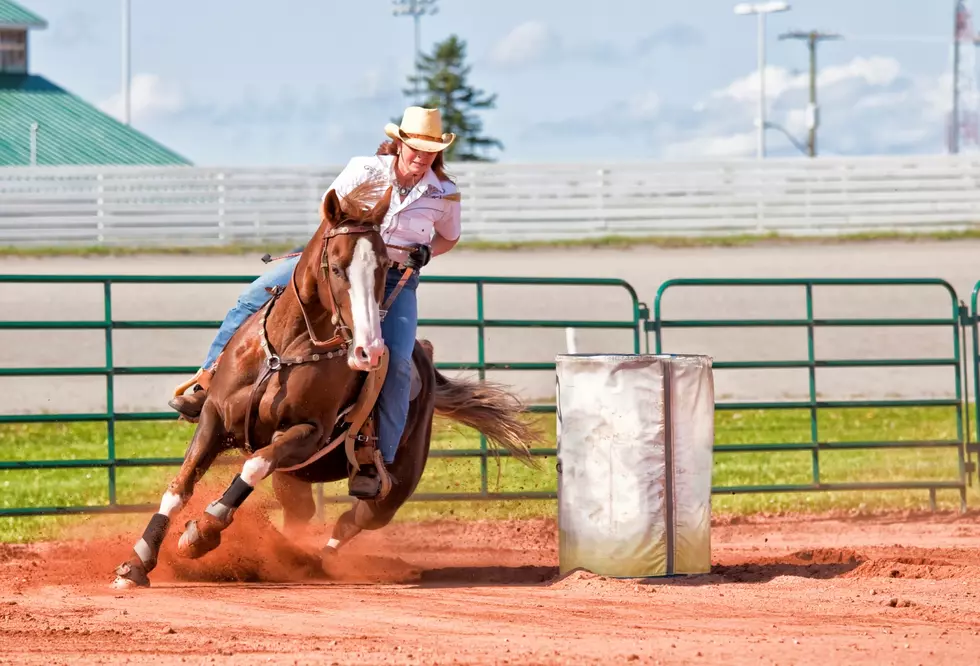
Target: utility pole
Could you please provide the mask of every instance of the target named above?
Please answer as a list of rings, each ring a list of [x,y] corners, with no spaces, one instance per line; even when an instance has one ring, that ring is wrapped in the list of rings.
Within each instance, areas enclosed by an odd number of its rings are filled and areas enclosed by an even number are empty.
[[[412,16],[414,21],[414,50],[415,76],[415,88],[414,92],[416,104],[421,104],[419,85],[420,73],[420,57],[421,53],[420,36],[420,18],[424,15],[433,15],[438,13],[437,0],[392,0],[394,16]]]
[[[807,110],[808,140],[807,148],[810,158],[815,157],[817,153],[816,144],[816,134],[819,123],[819,108],[817,102],[817,46],[820,41],[841,39],[841,36],[835,33],[829,33],[813,30],[808,32],[800,31],[791,31],[780,35],[778,39],[798,39],[807,41],[809,53],[809,102]]]

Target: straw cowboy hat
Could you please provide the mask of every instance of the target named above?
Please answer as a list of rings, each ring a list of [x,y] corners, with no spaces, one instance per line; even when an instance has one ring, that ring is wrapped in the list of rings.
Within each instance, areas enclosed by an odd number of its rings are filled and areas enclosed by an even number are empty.
[[[439,110],[414,106],[406,108],[400,126],[389,122],[384,129],[385,133],[390,137],[401,141],[416,150],[426,152],[439,152],[449,147],[457,136],[453,133],[443,133],[441,114]]]

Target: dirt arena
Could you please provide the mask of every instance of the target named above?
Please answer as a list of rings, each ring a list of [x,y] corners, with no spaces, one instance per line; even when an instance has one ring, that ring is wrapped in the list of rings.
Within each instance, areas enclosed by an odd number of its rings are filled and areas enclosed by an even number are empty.
[[[171,531],[150,589],[123,592],[109,588],[113,570],[140,536],[141,527],[115,536],[25,545],[0,545],[0,664],[580,664],[968,664],[980,658],[980,513],[787,516],[734,519],[716,515],[712,533],[712,573],[672,579],[614,580],[583,572],[559,576],[556,526],[554,520],[402,523],[359,537],[325,572],[316,554],[330,530],[321,526],[299,542],[286,541],[258,511],[245,506],[215,552],[196,562],[173,559],[176,532]],[[665,250],[654,249],[452,254],[438,264],[441,274],[558,275],[581,274],[628,279],[650,303],[660,280],[686,276],[915,276],[947,278],[966,299],[980,273],[975,261],[979,242]],[[252,257],[0,260],[0,270],[13,273],[251,273],[261,268]],[[154,290],[149,313],[135,307],[146,299],[120,294],[116,317],[181,317],[186,310],[220,318],[240,288],[233,284],[199,299]],[[204,352],[210,330],[157,337],[152,359],[145,340],[120,340],[116,363],[192,363]],[[53,400],[64,410],[100,409],[101,395],[66,380],[58,385],[75,403],[51,396],[51,383],[20,379],[0,384],[11,411],[34,410]],[[860,336],[859,347],[835,346],[824,355],[946,355],[950,335],[934,341],[927,331],[905,341],[894,335]],[[897,289],[886,300],[828,298],[818,302],[819,316],[895,316],[916,304],[909,290]],[[7,312],[40,319],[67,317],[61,300],[20,288],[0,291]],[[580,294],[564,297],[523,298],[487,306],[496,317],[561,316]],[[164,377],[119,387],[117,409],[160,408],[174,380]],[[797,312],[777,300],[763,313],[748,298],[709,301],[717,316],[790,316]],[[734,335],[719,342],[685,337],[685,348],[732,361],[753,347]],[[873,388],[932,394],[932,385],[908,371],[900,376],[868,376]],[[780,384],[762,384],[754,375],[722,389],[744,399],[794,394]],[[105,341],[96,337],[63,343],[77,364],[98,363]],[[559,332],[521,350],[521,360],[546,360],[563,341]],[[472,344],[447,333],[436,344],[449,360],[465,360]],[[459,316],[458,301],[433,297],[426,300],[424,317]],[[101,316],[101,292],[70,303],[71,316]],[[608,351],[622,339],[582,332],[582,351]],[[597,299],[589,304],[594,317],[615,317],[623,303]],[[829,396],[859,390],[851,376],[827,384]],[[62,363],[54,358],[21,358],[0,355],[0,365]],[[513,379],[530,393],[554,387],[549,374],[540,380]],[[512,354],[512,339],[491,338],[490,360],[495,344]],[[175,520],[175,527],[202,510],[204,499]],[[794,351],[775,346],[770,353],[784,359]],[[935,392],[948,389],[948,378],[935,379]],[[678,316],[698,315],[681,301]]]
[[[0,547],[0,663],[33,664],[121,663],[426,664],[718,663],[729,664],[900,664],[975,663],[980,650],[980,522],[978,514],[785,517],[714,521],[711,574],[673,579],[614,580],[578,571],[559,577],[555,521],[399,523],[377,533],[363,534],[325,575],[314,552],[326,537],[319,529],[309,535],[306,547],[285,540],[263,517],[242,510],[219,549],[197,562],[174,561],[169,539],[150,589],[123,592],[110,589],[111,572],[138,534],[99,540]]]

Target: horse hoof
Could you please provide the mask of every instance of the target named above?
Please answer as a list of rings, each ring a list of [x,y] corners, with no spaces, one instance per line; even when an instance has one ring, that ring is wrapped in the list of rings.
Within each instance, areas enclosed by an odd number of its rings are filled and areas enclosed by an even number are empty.
[[[135,564],[131,562],[127,562],[116,568],[116,577],[112,583],[111,588],[119,590],[150,586],[150,582],[145,567],[141,564]]]
[[[320,563],[323,573],[329,577],[333,577],[336,573],[340,558],[339,549],[329,546],[325,546],[320,551]]]
[[[147,587],[150,585],[141,586],[132,580],[130,579],[117,576],[111,584],[111,589],[122,590],[134,589],[140,587]]]
[[[220,532],[215,532],[208,535],[203,533],[198,529],[197,521],[192,520],[187,523],[185,527],[185,531],[181,536],[178,543],[177,550],[178,555],[190,559],[197,559],[217,548],[221,541]]]

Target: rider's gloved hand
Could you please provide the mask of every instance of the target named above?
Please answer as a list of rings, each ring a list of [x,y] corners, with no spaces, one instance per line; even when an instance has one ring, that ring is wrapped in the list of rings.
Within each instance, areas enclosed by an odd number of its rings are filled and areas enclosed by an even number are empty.
[[[415,246],[415,247],[409,255],[405,263],[406,267],[417,271],[427,264],[431,258],[431,250],[428,245],[420,244]]]

